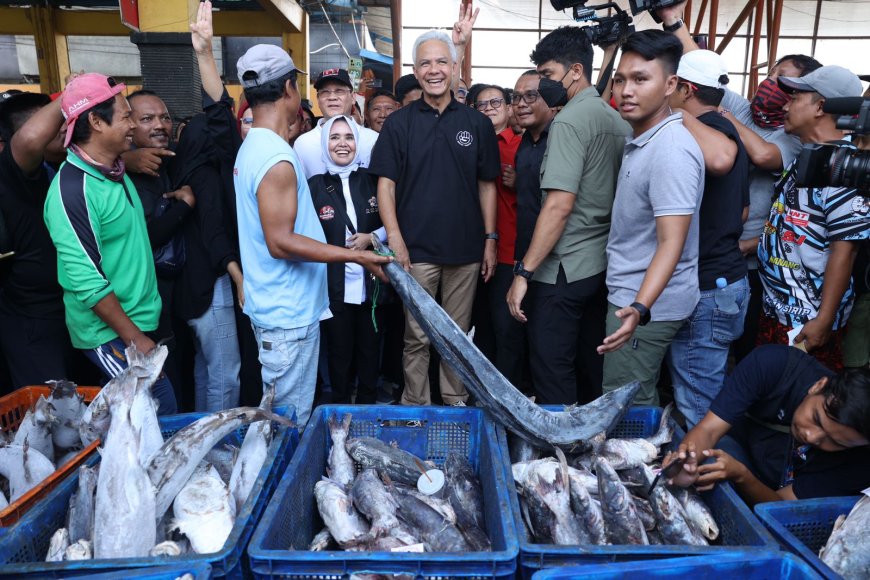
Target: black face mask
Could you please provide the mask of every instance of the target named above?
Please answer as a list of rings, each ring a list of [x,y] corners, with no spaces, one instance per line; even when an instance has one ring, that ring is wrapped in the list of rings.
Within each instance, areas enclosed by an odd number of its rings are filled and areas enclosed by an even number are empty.
[[[558,107],[566,105],[568,100],[567,91],[563,84],[545,77],[542,77],[539,81],[538,92],[550,108]]]

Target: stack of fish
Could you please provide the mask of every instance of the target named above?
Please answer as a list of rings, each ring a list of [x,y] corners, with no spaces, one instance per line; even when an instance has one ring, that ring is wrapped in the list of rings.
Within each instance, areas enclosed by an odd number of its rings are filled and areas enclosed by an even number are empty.
[[[4,444],[0,449],[0,475],[4,478],[0,482],[0,511],[26,493],[79,453],[84,445],[79,433],[79,425],[86,408],[81,395],[77,392],[75,384],[67,381],[52,381],[50,397],[41,397],[27,413],[15,432],[4,433]]]
[[[870,579],[870,536],[867,532],[870,528],[870,497],[863,495],[855,505],[848,515],[841,515],[837,518],[831,535],[825,545],[820,552],[820,557],[824,563],[847,580]]]
[[[207,415],[180,430],[167,440],[163,439],[150,389],[160,373],[168,351],[159,345],[146,356],[131,347],[125,352],[129,366],[105,386],[83,414],[79,427],[82,441],[102,440],[101,461],[94,470],[84,465],[79,471],[78,489],[71,498],[66,526],[57,530],[51,539],[46,561],[51,561],[181,555],[188,552],[212,553],[223,547],[263,465],[271,438],[271,421],[290,424],[288,420],[270,412],[275,390],[267,391],[259,408],[238,408]],[[217,444],[227,435],[244,425],[257,421],[248,431],[240,449],[228,450]]]
[[[318,509],[326,528],[316,535],[309,547],[313,552],[338,548],[354,551],[413,551],[442,552],[491,551],[491,543],[485,531],[482,488],[467,458],[457,453],[449,453],[444,465],[445,484],[437,494],[425,495],[418,490],[417,483],[422,474],[435,467],[410,453],[371,437],[348,439],[352,415],[346,413],[340,422],[334,415],[328,420],[332,445],[328,458],[327,477],[316,483],[314,493]]]
[[[651,437],[632,439],[607,439],[605,433],[593,439],[591,451],[567,457],[561,449],[555,448],[555,458],[538,458],[538,451],[517,437],[511,439],[510,446],[513,475],[528,536],[536,542],[563,545],[640,545],[659,544],[704,546],[718,537],[718,526],[703,500],[693,491],[657,485],[651,488],[656,475],[651,465],[659,455],[661,447],[669,443],[674,433],[670,420],[671,406],[664,410],[658,431]]]

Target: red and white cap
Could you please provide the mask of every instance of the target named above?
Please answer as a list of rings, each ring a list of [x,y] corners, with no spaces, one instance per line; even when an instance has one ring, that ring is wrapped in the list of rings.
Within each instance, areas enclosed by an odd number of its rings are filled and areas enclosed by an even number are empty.
[[[61,96],[61,107],[63,116],[66,120],[67,130],[63,146],[68,148],[73,134],[72,127],[80,116],[92,108],[111,99],[116,95],[124,91],[126,87],[123,83],[117,83],[110,77],[96,73],[86,73],[78,76],[71,80],[64,90]]]

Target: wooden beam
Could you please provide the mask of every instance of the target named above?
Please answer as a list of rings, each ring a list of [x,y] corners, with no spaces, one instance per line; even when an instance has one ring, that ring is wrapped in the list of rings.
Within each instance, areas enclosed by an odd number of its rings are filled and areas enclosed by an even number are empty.
[[[151,32],[162,32],[189,33],[189,23],[195,18],[199,4],[199,0],[138,0],[139,30],[144,33]]]
[[[58,32],[70,36],[129,36],[130,30],[121,24],[119,11],[75,11],[59,10],[54,13]],[[214,36],[281,36],[288,28],[263,11],[219,11],[214,13]],[[6,18],[6,11],[27,13],[22,9],[0,9],[0,33],[9,34],[32,34],[32,30],[24,30],[20,32],[5,32],[5,28],[10,22],[15,25],[15,21]]]
[[[743,25],[750,14],[754,9],[758,3],[764,0],[748,0],[746,4],[722,40],[722,43],[715,49],[720,55]]]
[[[292,31],[301,31],[303,24],[303,20],[307,15],[301,6],[294,0],[257,0],[257,3],[272,17],[284,22],[290,26]]]
[[[33,26],[33,30],[41,88],[42,92],[49,94],[63,90],[63,81],[70,73],[69,57],[66,37],[57,31],[54,20],[55,9],[45,6],[30,6],[29,13]]]
[[[715,50],[717,34],[719,0],[711,0],[710,5],[710,19],[709,24],[708,47],[709,50]]]
[[[390,0],[391,23],[392,41],[393,75],[393,87],[388,88],[391,92],[394,90],[395,84],[402,75],[403,77],[402,62],[402,0]]]
[[[683,18],[684,20],[684,24],[687,30],[691,28],[692,10],[692,0],[687,0],[685,5]]]
[[[473,39],[469,38],[465,47],[465,51],[460,72],[460,76],[470,86],[472,82],[471,74],[472,70],[472,45]],[[463,11],[467,9],[467,6],[472,4],[472,0],[462,0],[461,4]]]
[[[310,59],[308,18],[308,14],[304,13],[300,31],[296,32],[286,32],[282,33],[282,45],[292,57],[296,67],[310,74]],[[297,84],[300,94],[303,99],[308,99],[312,80],[306,75],[300,75],[297,80]]]
[[[749,95],[754,95],[758,86],[758,60],[760,48],[762,27],[764,15],[764,8],[765,2],[760,1],[756,4],[756,8],[753,16],[754,20],[750,67],[749,68],[749,87],[747,93]]]
[[[775,0],[774,7],[773,28],[767,32],[770,39],[770,45],[768,57],[768,64],[769,62],[771,67],[777,61],[777,56],[778,43],[780,35],[783,8],[784,0]]]
[[[0,7],[0,34],[9,35],[32,35],[34,31],[32,22],[29,17],[29,13],[28,9],[24,8]]]
[[[707,0],[701,0],[700,8],[699,9],[698,18],[695,24],[693,35],[697,36],[701,33],[701,29],[704,19],[705,14],[707,9]]]

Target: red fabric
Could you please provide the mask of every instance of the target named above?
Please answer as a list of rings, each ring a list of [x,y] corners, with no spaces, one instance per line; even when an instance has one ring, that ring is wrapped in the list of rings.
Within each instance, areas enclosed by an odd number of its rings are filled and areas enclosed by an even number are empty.
[[[845,328],[832,331],[830,340],[825,345],[810,352],[816,359],[834,372],[839,372],[843,370],[842,341],[845,335]],[[788,332],[793,329],[782,324],[778,320],[769,317],[761,312],[756,344],[758,346],[766,344],[781,344],[788,345]]]
[[[513,265],[514,261],[514,253],[516,238],[516,231],[517,195],[515,189],[506,187],[502,180],[502,173],[496,178],[497,200],[497,219],[496,230],[499,236],[497,243],[497,263]],[[498,134],[497,138],[499,147],[501,164],[515,167],[516,152],[521,142],[521,136],[514,133],[509,125],[505,130]]]

